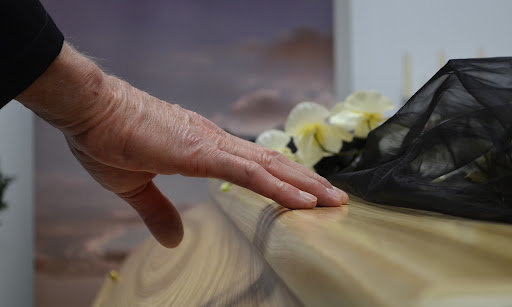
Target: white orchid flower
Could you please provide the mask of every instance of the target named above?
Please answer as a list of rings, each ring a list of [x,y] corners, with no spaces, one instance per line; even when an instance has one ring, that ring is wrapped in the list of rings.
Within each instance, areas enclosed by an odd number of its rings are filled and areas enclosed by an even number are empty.
[[[361,138],[366,138],[369,132],[377,127],[385,120],[382,114],[386,111],[391,110],[395,108],[392,102],[387,98],[383,96],[377,91],[358,91],[348,96],[345,102],[341,102],[335,105],[331,111],[330,123],[338,126],[350,131],[354,131],[354,136]]]
[[[299,163],[311,168],[324,157],[334,154],[339,152],[342,146],[342,141],[352,141],[352,135],[344,129],[340,127],[327,124],[325,120],[329,117],[330,113],[326,108],[318,104],[311,102],[302,102],[292,109],[285,124],[285,132],[294,138],[294,143],[297,148],[296,156]]]
[[[287,145],[291,142],[291,137],[282,131],[273,129],[264,132],[259,135],[256,140],[256,143],[260,145],[279,152],[283,154],[291,160],[295,161],[295,156]]]

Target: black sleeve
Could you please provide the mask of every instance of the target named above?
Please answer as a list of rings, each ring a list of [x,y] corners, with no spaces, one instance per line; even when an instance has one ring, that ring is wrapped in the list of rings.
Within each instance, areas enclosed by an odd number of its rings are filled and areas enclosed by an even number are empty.
[[[6,104],[34,82],[48,67],[61,51],[64,39],[62,34],[44,8],[38,0],[0,0],[0,108]]]

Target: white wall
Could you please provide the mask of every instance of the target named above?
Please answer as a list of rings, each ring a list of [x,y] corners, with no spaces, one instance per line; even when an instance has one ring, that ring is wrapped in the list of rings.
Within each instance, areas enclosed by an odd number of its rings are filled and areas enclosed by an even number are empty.
[[[440,0],[418,1],[396,0],[334,0],[335,4],[336,66],[338,100],[343,100],[350,91],[361,89],[377,89],[399,105],[401,98],[402,70],[402,58],[405,53],[410,53],[412,88],[414,94],[438,69],[439,55],[443,51],[447,59],[458,58],[476,57],[479,49],[483,51],[485,56],[512,56],[512,19],[510,15],[512,11],[512,1],[502,0]],[[348,23],[344,28],[339,28]]]
[[[15,180],[8,188],[5,195],[5,199],[9,207],[0,213],[0,306],[33,306],[33,231],[33,171],[34,167],[33,150],[33,114],[16,101],[12,101],[0,110],[0,168],[5,175],[15,175]]]

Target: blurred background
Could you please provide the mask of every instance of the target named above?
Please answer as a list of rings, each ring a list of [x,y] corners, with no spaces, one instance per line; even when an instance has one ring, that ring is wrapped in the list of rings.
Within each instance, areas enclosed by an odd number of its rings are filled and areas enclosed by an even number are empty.
[[[227,0],[211,1],[159,0],[153,1],[41,0],[69,42],[82,52],[92,57],[104,70],[121,78],[157,97],[195,111],[211,119],[225,129],[239,136],[254,137],[263,130],[282,125],[290,109],[299,101],[310,100],[330,106],[357,89],[375,89],[387,96],[399,107],[450,58],[512,55],[512,41],[507,38],[512,22],[508,15],[512,8],[512,1],[457,0],[444,1],[368,0],[269,0],[253,1]],[[92,180],[71,155],[60,133],[14,101],[0,111],[0,166],[3,173],[17,177],[4,196],[10,207],[0,213],[0,296],[12,306],[89,306],[108,271],[118,268],[129,252],[149,234],[131,208]],[[179,207],[186,203],[209,201],[204,180],[176,176],[159,176],[155,182]]]

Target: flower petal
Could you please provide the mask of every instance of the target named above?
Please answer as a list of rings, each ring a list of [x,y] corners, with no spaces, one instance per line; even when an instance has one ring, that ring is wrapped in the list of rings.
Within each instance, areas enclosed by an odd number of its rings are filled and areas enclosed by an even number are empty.
[[[331,115],[334,115],[341,112],[345,109],[344,104],[344,102],[340,102],[336,104],[335,104],[333,108],[332,108],[330,112],[331,112]]]
[[[341,150],[343,141],[348,141],[346,142],[352,141],[353,137],[351,133],[340,127],[332,125],[324,125],[320,127],[323,141],[322,145],[324,149],[332,153],[337,153]]]
[[[365,117],[363,113],[355,112],[350,111],[346,109],[342,111],[332,116],[331,116],[329,120],[331,124],[336,125],[346,130],[351,131],[355,130],[359,125],[361,122],[365,120]]]
[[[354,132],[354,136],[358,137],[359,138],[367,138],[368,135],[371,130],[369,125],[369,121],[368,120],[364,120],[358,125]]]
[[[385,121],[381,114],[380,114],[372,116],[369,120],[369,125],[371,130],[372,130],[378,127],[381,123]]]
[[[356,91],[356,92],[347,97],[344,107],[348,109],[359,112],[372,113],[382,113],[386,111],[394,109],[395,107],[391,101],[376,91]]]
[[[285,132],[290,135],[295,137],[299,135],[301,131],[305,126],[317,123],[322,122],[330,115],[329,111],[324,107],[316,103],[310,102],[304,102],[300,103],[292,109],[285,124]]]
[[[260,145],[271,149],[282,153],[287,146],[291,139],[291,137],[282,131],[274,129],[272,129],[264,132],[259,135],[256,140],[256,143]]]
[[[328,126],[327,125],[324,127],[322,127],[322,136],[323,141],[322,145],[325,150],[331,153],[338,153],[340,150],[342,146],[342,140],[340,136]]]
[[[297,148],[296,156],[298,162],[306,166],[311,168],[319,161],[325,156],[325,153],[320,147],[314,138],[315,130],[312,130],[305,134],[301,135],[294,138],[294,142]]]

